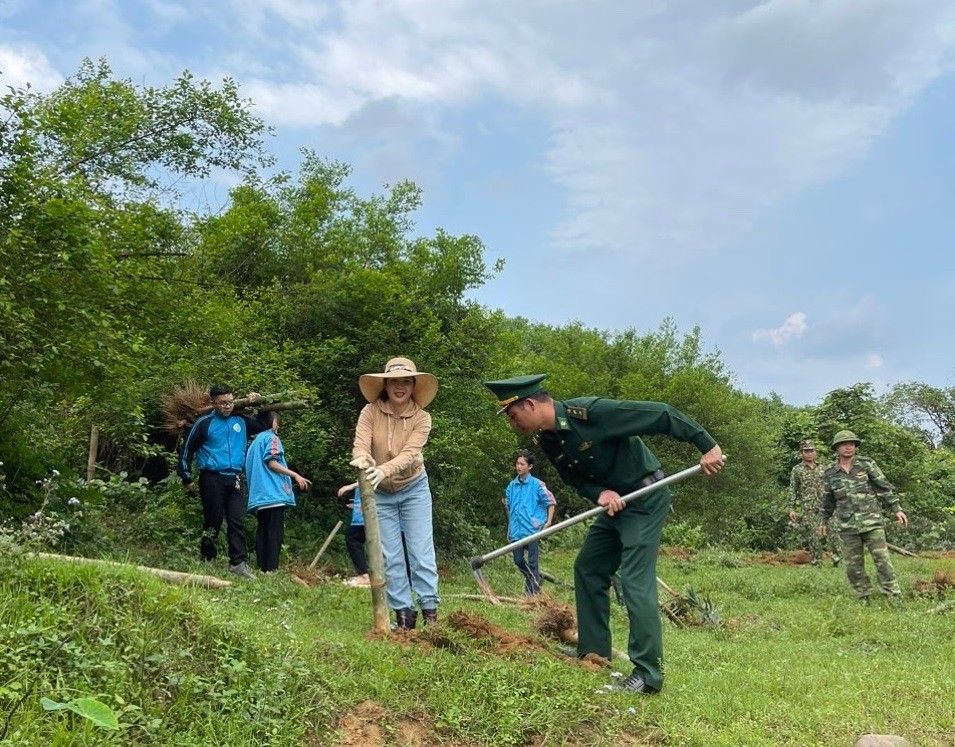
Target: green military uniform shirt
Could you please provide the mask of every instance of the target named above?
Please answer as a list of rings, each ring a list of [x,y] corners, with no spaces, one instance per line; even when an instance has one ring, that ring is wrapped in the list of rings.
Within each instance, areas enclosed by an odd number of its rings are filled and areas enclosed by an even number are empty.
[[[824,476],[827,468],[817,462],[814,467],[809,467],[805,462],[801,462],[792,468],[789,488],[791,509],[801,516],[815,516],[820,510],[824,487]]]
[[[637,482],[661,468],[660,463],[639,437],[645,435],[664,434],[681,441],[692,443],[704,454],[718,444],[701,425],[669,405],[655,402],[624,401],[595,397],[585,397],[555,402],[556,431],[543,430],[537,438],[538,443],[556,468],[562,479],[580,494],[596,503],[602,491],[609,489],[623,495],[636,489]]]
[[[824,477],[824,486],[822,506],[820,513],[822,522],[826,523],[835,514],[838,531],[842,533],[864,533],[884,526],[879,507],[880,500],[888,511],[894,514],[900,510],[899,502],[892,492],[892,486],[873,459],[862,456],[855,456],[852,461],[848,473],[841,469],[838,462],[825,470]]]

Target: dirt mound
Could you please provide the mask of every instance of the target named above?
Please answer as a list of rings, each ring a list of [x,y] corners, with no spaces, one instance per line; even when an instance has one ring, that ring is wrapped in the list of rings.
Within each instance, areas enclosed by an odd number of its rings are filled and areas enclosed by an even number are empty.
[[[370,632],[365,635],[371,639],[389,639],[401,645],[416,648],[425,652],[430,648],[439,648],[461,654],[469,652],[493,656],[510,657],[541,653],[548,654],[568,663],[576,664],[592,671],[610,667],[611,662],[593,654],[577,661],[553,650],[537,636],[515,634],[480,616],[460,610],[449,613],[436,624],[411,630],[395,630],[385,633]],[[535,630],[543,636],[576,645],[577,635],[573,614],[566,606],[556,602],[544,602],[539,600],[535,605],[544,610],[535,624]]]
[[[749,556],[742,558],[743,562],[757,563],[775,566],[808,565],[812,563],[812,556],[808,551],[802,550],[795,551],[764,552],[757,556]]]
[[[955,558],[955,550],[950,551],[933,551],[921,552],[920,555],[925,558],[942,559]]]
[[[955,589],[955,575],[939,568],[935,569],[933,577],[931,580],[916,579],[913,583],[917,593],[921,595],[940,599],[945,597],[947,589]]]
[[[669,557],[679,560],[690,560],[694,556],[692,552],[682,547],[675,546],[671,547],[661,547],[658,553],[662,556]]]
[[[291,580],[301,586],[312,587],[324,584],[336,574],[335,570],[329,566],[325,565],[320,565],[313,569],[306,564],[295,561],[289,563],[287,567],[287,571]]]
[[[534,626],[536,631],[543,636],[559,641],[572,643],[576,643],[576,623],[573,611],[565,604],[550,600],[549,604],[540,606],[540,612]]]
[[[384,747],[388,745],[401,745],[405,747],[424,747],[438,743],[434,733],[434,723],[426,714],[416,714],[413,718],[405,717],[397,717],[378,703],[371,701],[365,701],[356,705],[352,711],[343,715],[338,721],[337,728],[341,735],[340,745],[352,747]]]

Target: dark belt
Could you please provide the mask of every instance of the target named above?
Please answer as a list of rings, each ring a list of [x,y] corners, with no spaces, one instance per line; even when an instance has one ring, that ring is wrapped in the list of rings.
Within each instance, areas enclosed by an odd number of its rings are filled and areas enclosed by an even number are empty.
[[[649,474],[636,483],[635,490],[641,489],[657,482],[666,476],[662,470],[658,470],[650,474]]]

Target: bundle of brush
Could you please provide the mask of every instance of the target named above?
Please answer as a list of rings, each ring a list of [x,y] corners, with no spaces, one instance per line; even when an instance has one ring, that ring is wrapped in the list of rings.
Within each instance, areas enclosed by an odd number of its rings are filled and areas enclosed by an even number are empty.
[[[161,408],[163,415],[163,427],[166,431],[177,434],[191,426],[199,416],[213,410],[207,387],[203,387],[194,381],[190,380],[181,386],[175,386],[172,392],[161,397]],[[295,395],[289,391],[280,393],[235,399],[234,413],[250,408],[256,411],[303,409],[309,407],[305,400],[289,400]]]
[[[160,403],[163,416],[163,428],[168,432],[177,433],[188,427],[202,414],[212,409],[211,399],[208,394],[208,387],[202,387],[197,382],[190,380],[181,386],[175,386],[171,393],[162,395]]]

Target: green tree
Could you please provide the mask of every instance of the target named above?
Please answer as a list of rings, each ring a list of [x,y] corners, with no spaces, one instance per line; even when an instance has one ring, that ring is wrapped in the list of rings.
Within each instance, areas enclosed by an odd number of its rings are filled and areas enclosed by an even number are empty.
[[[898,383],[884,399],[892,417],[900,424],[919,431],[927,444],[932,447],[943,446],[949,449],[955,449],[955,387],[941,388],[930,386],[921,382]]]
[[[35,450],[50,446],[43,460],[59,466],[85,457],[82,441],[93,423],[103,426],[105,437],[121,439],[127,448],[145,443],[147,399],[158,391],[151,387],[166,377],[187,354],[164,330],[184,328],[178,315],[200,289],[195,280],[181,275],[183,257],[190,253],[193,235],[187,218],[177,205],[177,185],[204,178],[220,168],[248,174],[268,161],[261,146],[265,125],[250,113],[232,81],[225,80],[216,88],[185,73],[169,86],[155,88],[115,79],[107,63],[85,61],[75,75],[47,96],[25,89],[12,89],[0,99],[0,417],[4,432],[28,430]],[[17,450],[6,437],[0,451],[10,459]],[[232,317],[221,327],[237,329]],[[199,322],[193,329],[209,329]]]

